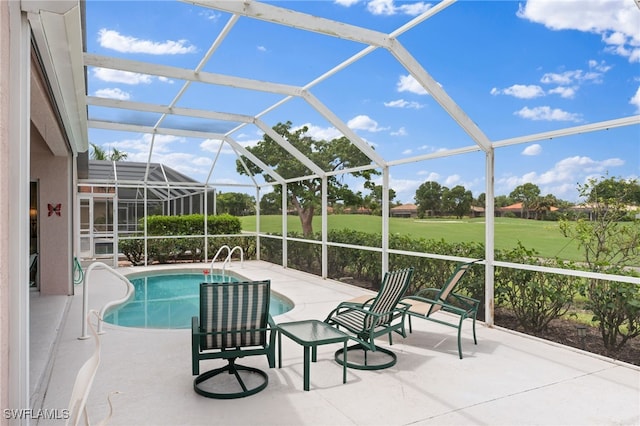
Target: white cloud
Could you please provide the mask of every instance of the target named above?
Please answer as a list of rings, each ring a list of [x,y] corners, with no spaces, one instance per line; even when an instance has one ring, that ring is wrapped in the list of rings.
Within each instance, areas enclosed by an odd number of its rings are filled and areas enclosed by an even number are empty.
[[[347,122],[348,127],[353,130],[363,130],[371,132],[377,132],[389,129],[388,128],[379,127],[377,122],[366,115],[358,115]]]
[[[173,40],[167,40],[163,42],[156,42],[148,40],[144,40],[129,36],[125,36],[116,31],[103,28],[98,31],[98,41],[101,47],[110,49],[124,53],[139,53],[157,55],[168,55],[192,53],[197,50],[195,46],[191,45],[185,40],[171,41]]]
[[[517,15],[518,17],[542,24],[553,30],[577,30],[601,35],[608,51],[628,58],[630,62],[640,62],[640,15],[634,1],[626,0],[605,0],[569,1],[528,0],[524,6],[520,5]]]
[[[437,181],[440,179],[440,175],[438,173],[421,170],[422,171],[417,172],[417,175],[423,176],[427,176],[424,179],[425,183],[427,181]]]
[[[580,83],[591,82],[598,83],[602,81],[602,77],[605,72],[612,68],[604,65],[596,65],[597,68],[592,68],[592,70],[588,72],[584,72],[583,70],[573,70],[560,73],[545,73],[540,81],[545,84],[570,85]]]
[[[444,182],[445,186],[451,188],[459,184],[462,180],[461,176],[457,174],[455,174],[447,177]]]
[[[389,187],[393,189],[396,193],[396,200],[403,202],[414,202],[415,193],[417,189],[425,180],[419,179],[400,179],[394,178],[390,174],[389,181]],[[376,185],[382,185],[382,177],[379,176],[373,180]]]
[[[161,163],[195,179],[200,178],[205,178],[212,164],[212,156],[194,154],[182,152],[183,148],[174,149],[174,145],[179,144],[183,144],[187,142],[186,138],[167,135],[156,135],[153,139],[153,153],[151,162]],[[144,134],[140,138],[134,139],[125,139],[106,143],[101,146],[107,150],[114,148],[127,153],[127,161],[147,163],[152,139],[152,134]],[[211,146],[216,142],[210,140],[199,144],[203,151],[212,151]],[[225,148],[222,150],[226,153],[231,151]]]
[[[257,46],[257,50],[261,52],[266,52],[267,50],[268,49],[264,46],[261,45]]]
[[[639,113],[640,113],[640,88],[639,86],[636,92],[631,98],[629,102],[630,104],[635,106],[636,108],[636,112]]]
[[[359,2],[359,0],[334,0],[335,3],[342,6],[349,7]]]
[[[516,84],[501,90],[494,87],[491,91],[491,95],[496,95],[503,94],[513,96],[517,98],[526,99],[530,99],[538,97],[544,96],[544,90],[540,86],[536,85],[524,85]]]
[[[547,92],[550,94],[557,94],[566,99],[570,99],[574,98],[577,88],[575,87],[564,87],[560,86],[554,89],[551,89]]]
[[[333,139],[343,137],[342,133],[334,127],[323,128],[319,126],[310,124],[311,123],[306,123],[301,126],[292,129],[293,131],[297,130],[302,127],[306,126],[309,130],[305,133],[315,140],[324,140],[329,141]]]
[[[397,131],[394,131],[390,133],[393,136],[405,136],[408,134],[405,128],[404,127],[400,127]]]
[[[540,81],[545,84],[556,84],[565,85],[573,83],[577,79],[582,75],[582,70],[574,70],[572,71],[566,71],[562,73],[545,73],[542,77]]]
[[[424,105],[414,101],[408,101],[403,99],[399,99],[397,100],[386,102],[384,102],[384,106],[392,108],[403,108],[416,109],[420,109],[424,107]]]
[[[94,94],[99,97],[122,100],[130,100],[130,94],[118,88],[106,88],[104,89],[96,90]]]
[[[144,134],[140,139],[126,139],[118,141],[115,141],[104,144],[107,148],[107,149],[116,148],[127,153],[128,155],[128,160],[146,162],[148,159],[148,155],[152,139],[152,134]],[[154,155],[158,154],[171,152],[170,145],[177,143],[184,143],[186,140],[182,137],[157,134],[153,140],[154,144]]]
[[[533,171],[525,173],[520,176],[515,176],[511,175],[496,179],[496,194],[508,194],[517,186],[529,182],[539,186],[542,194],[552,194],[558,197],[573,200],[577,198],[576,184],[591,175],[601,175],[607,172],[611,168],[618,167],[624,165],[624,160],[617,158],[612,158],[598,161],[586,156],[572,156],[564,159],[558,162],[549,170],[540,173]]]
[[[414,3],[403,3],[395,8],[402,13],[412,16],[417,16],[430,9],[431,9],[432,5],[427,3],[421,2]]]
[[[531,156],[535,156],[539,155],[542,151],[542,147],[538,144],[533,144],[528,146],[522,151],[522,155]]]
[[[426,145],[420,145],[422,146],[418,146],[417,149],[418,151],[437,152],[442,151],[447,149],[445,148],[439,148],[434,146]]]
[[[153,78],[149,75],[105,68],[94,68],[93,75],[98,79],[106,82],[128,84],[132,85],[143,84],[150,84]]]
[[[605,73],[612,69],[612,66],[606,64],[605,61],[598,62],[595,60],[590,60],[588,63],[590,69],[594,69],[600,72]]]
[[[217,22],[222,15],[219,13],[215,11],[211,10],[204,10],[199,13],[199,16],[201,16],[208,20],[212,21]]]
[[[431,4],[422,2],[410,3],[401,2],[398,6],[393,0],[370,0],[367,5],[367,10],[374,15],[385,15],[406,14],[412,16],[416,16],[431,8]],[[340,5],[344,2],[351,4],[348,0],[340,0]]]
[[[420,85],[416,79],[410,75],[401,75],[397,84],[397,92],[408,92],[420,95],[427,95],[428,93],[426,89]]]
[[[200,148],[204,151],[213,153],[217,153],[222,144],[221,154],[235,154],[232,148],[227,143],[223,144],[223,142],[219,140],[213,139],[207,139],[200,143]]]
[[[577,122],[581,121],[580,115],[575,113],[570,113],[557,108],[553,109],[548,106],[541,106],[532,108],[524,107],[520,110],[515,112],[514,114],[523,118],[538,121],[570,121]]]
[[[413,150],[411,149],[406,149],[402,151],[402,155],[408,155],[412,154]]]
[[[197,179],[198,177],[203,178],[207,175],[211,166],[212,162],[211,158],[198,156],[186,153],[173,152],[168,154],[158,155],[154,154],[153,161],[160,163],[169,167],[192,178]]]

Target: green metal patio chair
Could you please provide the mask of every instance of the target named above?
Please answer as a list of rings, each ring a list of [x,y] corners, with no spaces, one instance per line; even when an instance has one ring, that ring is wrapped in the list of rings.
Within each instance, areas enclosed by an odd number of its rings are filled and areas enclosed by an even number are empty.
[[[478,300],[459,294],[453,292],[453,289],[469,269],[476,261],[472,262],[460,264],[454,271],[448,280],[441,288],[429,288],[420,290],[416,295],[403,298],[401,302],[409,305],[407,312],[406,312],[409,319],[409,332],[412,333],[412,327],[411,318],[416,317],[457,328],[457,339],[459,356],[462,360],[461,339],[461,330],[463,322],[466,318],[472,318],[473,322],[473,334],[474,344],[477,344],[476,332],[475,328],[477,312],[480,304]],[[446,321],[444,317],[436,318],[431,315],[439,311],[443,311],[452,314],[457,315],[459,320],[457,323]]]
[[[349,331],[349,337],[358,343],[347,348],[349,352],[348,359],[353,360],[352,351],[363,351],[363,363],[349,361],[346,365],[350,368],[365,370],[377,370],[391,367],[396,363],[397,357],[392,351],[375,345],[374,339],[387,334],[392,345],[392,333],[396,332],[406,338],[404,325],[407,306],[398,303],[408,288],[413,272],[413,268],[400,270],[386,273],[378,294],[365,303],[343,302],[328,315],[324,322]],[[380,352],[387,355],[387,361],[370,364],[368,358],[368,352]],[[344,360],[342,355],[344,348],[335,352],[335,358],[338,363],[343,364]]]
[[[236,358],[257,355],[266,355],[270,369],[275,367],[275,346],[276,326],[269,313],[270,291],[270,280],[263,281],[212,283],[200,283],[200,316],[192,318],[192,373],[199,376],[194,380],[194,389],[198,394],[212,398],[225,399],[238,398],[252,395],[264,389],[268,383],[268,376],[264,371],[251,367],[236,364]],[[200,374],[199,361],[207,359],[225,359],[228,365]],[[235,375],[236,384],[232,383],[219,376],[224,373]]]

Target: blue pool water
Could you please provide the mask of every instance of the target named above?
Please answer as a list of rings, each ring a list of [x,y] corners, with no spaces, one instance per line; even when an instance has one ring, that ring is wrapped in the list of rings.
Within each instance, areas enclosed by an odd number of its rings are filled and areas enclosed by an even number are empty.
[[[130,279],[135,288],[135,297],[130,302],[107,313],[105,317],[105,321],[112,324],[129,327],[145,328],[172,329],[191,328],[191,317],[199,315],[199,286],[202,281],[215,282],[236,282],[240,280],[232,276],[210,275],[205,278],[204,273],[182,273],[178,274],[165,274],[151,275]],[[292,309],[292,303],[272,293],[270,303],[270,312],[272,316],[279,315]]]

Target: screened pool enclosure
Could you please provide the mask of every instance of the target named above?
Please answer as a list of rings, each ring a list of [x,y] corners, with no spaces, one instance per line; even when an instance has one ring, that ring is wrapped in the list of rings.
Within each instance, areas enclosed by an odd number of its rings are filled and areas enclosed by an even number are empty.
[[[135,100],[99,95],[99,85],[89,77],[87,127],[95,134],[114,133],[113,138],[135,135],[145,142],[145,151],[133,161],[90,161],[88,176],[78,180],[79,219],[78,242],[81,258],[107,258],[117,262],[120,242],[136,237],[146,243],[155,237],[148,234],[143,218],[152,215],[216,214],[216,193],[221,190],[246,192],[258,201],[275,187],[281,188],[282,236],[266,235],[260,230],[260,207],[256,205],[256,231],[241,234],[255,242],[257,259],[264,241],[277,241],[282,251],[282,264],[286,266],[291,242],[313,244],[321,249],[321,276],[327,277],[330,247],[343,247],[375,253],[384,272],[390,269],[390,255],[459,261],[472,260],[464,257],[397,250],[390,246],[389,217],[389,189],[398,189],[393,174],[419,162],[426,171],[434,162],[454,169],[473,168],[483,176],[482,190],[485,194],[485,237],[484,246],[486,321],[492,323],[494,267],[518,268],[522,265],[494,261],[494,208],[496,169],[502,154],[534,142],[580,144],[583,137],[595,144],[591,135],[598,134],[598,143],[609,144],[637,132],[640,114],[621,117],[610,110],[568,127],[513,125],[513,113],[505,113],[505,128],[487,128],[476,123],[474,116],[484,116],[484,105],[458,105],[453,77],[444,85],[431,74],[430,68],[442,78],[450,74],[460,81],[474,74],[473,68],[464,69],[454,57],[464,53],[452,53],[450,69],[445,58],[431,58],[425,51],[429,43],[443,43],[446,35],[428,31],[430,22],[440,15],[467,11],[475,6],[468,2],[441,1],[392,28],[373,19],[370,28],[323,16],[319,1],[311,14],[303,4],[285,2],[265,3],[250,1],[211,1],[199,0],[177,5],[161,2],[157,6],[212,14],[221,25],[208,47],[196,52],[199,60],[187,68],[172,57],[133,59],[122,53],[106,54],[104,49],[92,45],[93,32],[82,58],[88,77],[107,70],[115,74],[145,76],[158,81],[172,81],[170,99],[140,92]],[[405,150],[399,145],[389,154],[360,134],[339,101],[349,97],[349,84],[357,85],[359,73],[374,73],[378,62],[394,66],[394,75],[407,74],[429,97],[429,107],[423,110],[437,116],[431,133],[423,135],[426,143],[443,147],[427,151]],[[380,243],[363,248],[329,240],[329,178],[350,179],[356,187],[363,183],[349,174],[375,169],[382,189]],[[335,137],[344,137],[368,159],[368,164],[341,168],[317,163],[272,128],[277,122],[285,123],[293,110],[304,111],[310,121],[335,130]],[[293,73],[292,81],[283,81],[283,75],[249,63],[236,74],[227,74],[223,61],[233,57],[224,44],[242,34],[259,44],[261,31],[275,31],[283,44],[270,49],[287,53],[287,40],[296,37],[309,41],[305,51],[289,53],[299,56],[298,64],[308,62],[310,71]],[[287,237],[288,186],[303,181],[316,181],[320,188],[317,216],[321,217],[320,239],[316,241]],[[179,138],[193,144],[207,145],[209,155],[206,176],[195,178],[163,164],[162,138]],[[301,165],[295,177],[274,168],[248,148],[267,135]],[[528,266],[549,272],[637,283],[637,278],[607,275],[590,272]],[[340,43],[348,46],[349,55],[338,59],[327,52]],[[413,31],[423,34],[422,43],[403,42],[405,36]],[[453,139],[442,140],[438,125],[455,129]],[[220,93],[234,93],[238,96],[228,104],[216,102]],[[236,160],[240,160],[244,175],[229,175],[229,163],[234,173]],[[206,241],[220,235],[210,235],[206,232],[187,236]],[[203,261],[210,261],[213,254],[204,242]],[[521,134],[523,128],[538,129],[530,134]],[[185,32],[190,31],[188,21],[183,22]],[[91,22],[91,2],[86,11]],[[407,115],[407,124],[417,118]]]

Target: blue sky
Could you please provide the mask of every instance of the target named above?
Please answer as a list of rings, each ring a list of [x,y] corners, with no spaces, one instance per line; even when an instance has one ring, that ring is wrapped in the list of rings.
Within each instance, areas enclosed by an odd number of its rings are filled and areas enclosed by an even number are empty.
[[[632,0],[528,1],[459,1],[399,36],[398,40],[492,141],[496,141],[640,114],[640,10]],[[386,160],[397,160],[475,144],[386,49],[378,49],[312,88],[311,92]],[[87,2],[87,52],[190,69],[195,68],[229,19],[229,14],[181,2],[91,1]],[[518,185],[531,182],[539,186],[543,195],[549,193],[566,200],[577,200],[576,184],[602,174],[633,179],[640,175],[640,125],[496,149],[495,193],[506,195]],[[367,46],[360,44],[241,17],[205,66],[204,71],[303,87]],[[334,1],[279,1],[270,4],[387,33],[391,32],[439,2],[418,2],[338,0]],[[429,179],[450,187],[462,184],[476,196],[485,191],[484,153],[479,152],[391,167],[390,182],[400,202],[412,202],[416,187]],[[139,102],[170,103],[183,85],[183,81],[88,67],[89,95]],[[283,96],[193,83],[176,106],[251,115],[256,115],[280,100]],[[161,162],[203,182],[207,178],[220,141],[158,135],[155,139],[152,161]],[[295,128],[306,124],[312,136],[329,140],[341,133],[304,101],[296,98],[261,117],[269,125],[291,120]],[[131,161],[148,161],[151,135],[90,129],[89,142],[126,151]],[[153,125],[160,115],[90,107],[90,118]],[[248,183],[248,179],[235,173],[235,154],[225,145],[213,171],[213,182]],[[233,123],[174,119],[169,122],[176,127],[226,132],[236,127]],[[263,135],[256,126],[246,126],[230,136],[245,146],[255,144]],[[352,188],[359,189],[361,182],[351,181]],[[230,186],[222,191],[241,190]]]

